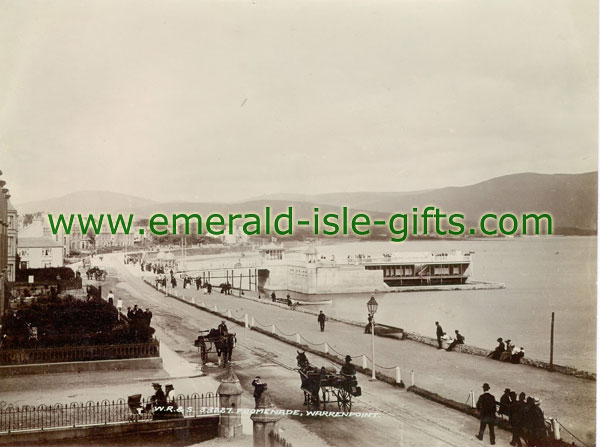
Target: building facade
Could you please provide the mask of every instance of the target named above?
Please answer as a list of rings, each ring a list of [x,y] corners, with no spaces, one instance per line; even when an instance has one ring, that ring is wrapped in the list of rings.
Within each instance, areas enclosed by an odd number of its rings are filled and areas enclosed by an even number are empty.
[[[20,237],[18,246],[19,264],[19,269],[37,268],[60,267],[64,266],[63,248],[62,244],[50,238],[44,237]]]

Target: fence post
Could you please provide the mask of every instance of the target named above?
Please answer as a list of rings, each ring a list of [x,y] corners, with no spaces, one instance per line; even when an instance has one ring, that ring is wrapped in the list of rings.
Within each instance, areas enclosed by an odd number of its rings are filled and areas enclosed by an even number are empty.
[[[362,367],[363,369],[367,369],[368,365],[367,364],[367,359],[366,355],[363,354],[362,357]]]
[[[329,347],[327,342],[325,342],[324,345],[324,353],[327,354],[329,353]]]
[[[299,333],[296,333],[296,343],[301,344],[301,340],[300,335]]]
[[[272,324],[272,334],[275,334],[276,331],[275,324]]]
[[[396,383],[400,383],[402,381],[401,378],[401,374],[400,367],[397,366],[395,369],[395,379]]]
[[[553,437],[555,440],[559,440],[561,439],[560,434],[560,426],[558,420],[554,418],[550,418],[551,421],[553,433]]]
[[[410,373],[411,381],[411,386],[415,386],[415,375],[413,370],[412,369]]]

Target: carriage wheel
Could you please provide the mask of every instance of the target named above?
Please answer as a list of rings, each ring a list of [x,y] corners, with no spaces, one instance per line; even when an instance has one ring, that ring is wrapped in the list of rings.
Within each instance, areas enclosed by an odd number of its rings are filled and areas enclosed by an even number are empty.
[[[344,389],[340,389],[338,395],[337,394],[338,400],[338,407],[341,411],[345,412],[349,412],[351,411],[352,403],[351,398],[352,400],[352,395],[347,391]]]

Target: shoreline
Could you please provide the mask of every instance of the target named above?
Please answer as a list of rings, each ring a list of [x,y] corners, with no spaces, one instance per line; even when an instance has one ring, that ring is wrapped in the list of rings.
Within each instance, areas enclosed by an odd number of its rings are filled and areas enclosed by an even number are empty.
[[[596,381],[596,373],[569,366],[554,364],[552,369],[548,362],[526,357],[521,360],[521,365],[540,369],[548,371],[592,381]],[[271,301],[266,297],[263,299],[249,295],[245,292],[244,295],[238,296],[232,295],[233,297],[245,299],[264,304],[279,307],[291,311],[299,312],[317,316],[318,312],[298,306],[294,309],[290,309],[286,304]],[[409,340],[434,347],[437,347],[437,341],[435,338],[408,331],[402,329],[399,340]],[[454,350],[458,352],[481,357],[486,357],[493,351],[468,344],[462,345],[457,345]],[[326,317],[330,320],[350,325],[364,329],[365,324],[360,322],[337,317]],[[227,315],[202,306],[183,299],[167,291],[167,295],[204,310],[223,316],[227,317]],[[161,291],[145,278],[142,278],[145,283],[157,290]],[[447,347],[448,343],[444,340],[443,345]],[[380,335],[376,336],[385,337]]]

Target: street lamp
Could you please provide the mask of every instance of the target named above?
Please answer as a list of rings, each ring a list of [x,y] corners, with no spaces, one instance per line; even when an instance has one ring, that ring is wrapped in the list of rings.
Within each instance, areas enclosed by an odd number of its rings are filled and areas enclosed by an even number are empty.
[[[375,323],[374,316],[378,308],[378,304],[373,295],[372,295],[370,299],[367,304],[369,315],[371,319],[371,323],[372,357],[372,375],[371,380],[376,380],[375,351]]]

